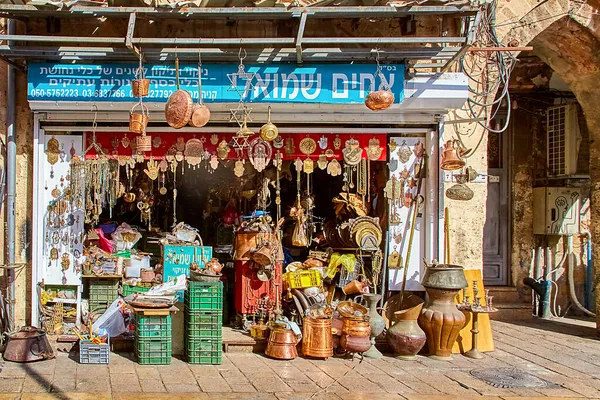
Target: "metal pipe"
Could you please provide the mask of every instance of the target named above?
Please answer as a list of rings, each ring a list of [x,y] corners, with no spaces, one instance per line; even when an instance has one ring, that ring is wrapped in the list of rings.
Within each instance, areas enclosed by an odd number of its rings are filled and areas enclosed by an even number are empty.
[[[542,249],[539,245],[535,250],[535,254],[534,275],[534,279],[538,280],[542,278],[542,268],[541,263],[542,253]]]
[[[594,279],[593,272],[592,244],[591,234],[587,234],[587,264],[585,290],[585,305],[588,310],[592,309],[594,307],[593,296],[593,283]]]
[[[588,316],[594,317],[597,315],[583,307],[577,298],[575,291],[574,274],[574,263],[572,259],[574,255],[573,254],[573,236],[567,236],[567,244],[568,260],[567,258],[568,267],[569,294],[572,304],[574,305],[581,311]]]
[[[16,213],[15,208],[16,186],[16,157],[17,149],[15,123],[15,68],[11,65],[7,65],[7,99],[6,132],[7,142],[6,169],[7,197],[6,216],[7,264],[14,265],[16,253],[15,247],[16,231]],[[9,319],[12,328],[15,324],[15,273],[14,269],[8,269],[8,282],[7,299],[9,303]],[[7,26],[9,35],[14,35],[16,28],[15,21],[8,19]]]

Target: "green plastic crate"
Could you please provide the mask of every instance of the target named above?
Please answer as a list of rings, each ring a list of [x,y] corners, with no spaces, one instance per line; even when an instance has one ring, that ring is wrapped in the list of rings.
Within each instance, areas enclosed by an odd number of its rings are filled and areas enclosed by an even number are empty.
[[[184,320],[185,322],[185,334],[192,339],[201,338],[212,338],[217,339],[222,338],[222,315],[221,311],[204,312],[200,311],[191,311],[186,308]]]
[[[144,293],[150,290],[150,287],[135,286],[127,285],[123,285],[122,288],[122,297],[126,297],[132,294],[139,293]]]
[[[134,314],[135,336],[142,338],[158,338],[171,339],[172,326],[171,317],[170,315],[162,316],[146,316],[139,314]]]
[[[92,278],[88,280],[89,288],[89,301],[90,305],[95,304],[106,304],[111,305],[118,297],[118,289],[120,280],[118,278],[112,279],[108,279]]]
[[[199,364],[218,365],[222,363],[222,339],[191,339],[186,336],[185,341],[186,358],[188,363],[193,364]]]
[[[96,302],[88,301],[89,307],[88,307],[90,312],[104,312],[112,304],[112,300],[109,304],[109,302]]]
[[[222,282],[189,282],[188,290],[185,291],[184,299],[185,305],[188,309],[196,311],[221,311],[223,308],[223,286]]]
[[[171,363],[172,349],[172,345],[171,338],[166,339],[144,338],[135,337],[135,354],[139,364],[146,365],[165,365]]]

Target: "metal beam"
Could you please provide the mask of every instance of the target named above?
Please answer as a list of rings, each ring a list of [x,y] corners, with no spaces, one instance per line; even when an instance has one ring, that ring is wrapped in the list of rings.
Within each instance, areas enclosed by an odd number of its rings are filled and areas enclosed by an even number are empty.
[[[306,11],[302,13],[300,21],[299,26],[298,32],[296,40],[296,53],[297,61],[298,65],[303,63],[302,56],[302,40],[306,24],[308,14]]]
[[[136,12],[132,12],[130,15],[127,32],[125,40],[125,46],[139,58],[141,54],[140,51],[132,42],[135,29],[136,17]]]
[[[309,44],[328,44],[332,43],[339,44],[419,44],[423,43],[427,44],[432,43],[464,43],[466,39],[461,37],[340,37],[313,37],[311,38],[304,38],[302,42]]]
[[[58,10],[48,6],[0,4],[0,16],[9,17],[41,17],[52,16],[60,18],[77,17],[77,18],[86,17],[94,18],[101,17],[113,17],[128,18],[132,12],[137,12],[139,17],[149,18],[174,19],[178,18],[189,19],[222,19],[226,18],[241,19],[287,19],[299,16],[305,10],[309,10],[313,18],[323,19],[334,18],[393,18],[411,15],[452,14],[459,16],[476,15],[477,7],[465,6],[408,6],[404,7],[384,6],[366,6],[346,7],[340,6],[318,7],[294,7],[287,9],[282,7],[184,7],[177,9],[162,7],[115,7],[75,6]]]
[[[476,38],[476,34],[477,30],[482,18],[482,12],[478,11],[473,24],[470,28],[468,33],[466,39],[464,46],[451,58],[441,70],[442,73],[447,72],[456,61],[460,59],[465,55],[469,48],[474,42]]]
[[[124,44],[125,40],[124,38],[114,37],[85,37],[63,36],[26,35],[0,35],[0,40],[27,42],[40,42],[63,43],[85,43],[90,44],[94,43],[109,44]]]

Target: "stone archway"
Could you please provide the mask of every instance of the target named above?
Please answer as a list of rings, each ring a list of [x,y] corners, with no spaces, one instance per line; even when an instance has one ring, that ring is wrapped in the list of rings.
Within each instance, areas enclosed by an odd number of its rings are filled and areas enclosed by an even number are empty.
[[[592,187],[591,198],[591,222],[590,227],[593,245],[593,264],[600,267],[600,107],[600,90],[598,86],[600,82],[600,18],[595,13],[600,7],[600,0],[589,1],[585,4],[562,0],[551,0],[530,10],[518,10],[520,2],[508,2],[499,11],[500,15],[508,16],[512,14],[511,22],[503,25],[501,17],[498,22],[498,30],[504,44],[516,39],[520,46],[529,45],[534,46],[534,54],[552,68],[570,87],[582,108],[590,137],[590,175]],[[600,296],[596,295],[597,326],[600,334]],[[600,268],[596,267],[596,293],[600,293]],[[514,15],[521,15],[516,19]]]

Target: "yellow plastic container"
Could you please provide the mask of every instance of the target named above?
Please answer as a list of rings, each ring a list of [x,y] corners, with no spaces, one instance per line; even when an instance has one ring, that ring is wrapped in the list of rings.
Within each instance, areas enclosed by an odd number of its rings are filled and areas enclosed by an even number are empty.
[[[322,278],[320,272],[316,270],[300,270],[298,271],[290,272],[283,274],[283,278],[285,282],[290,289],[298,289],[321,286],[322,282]]]

